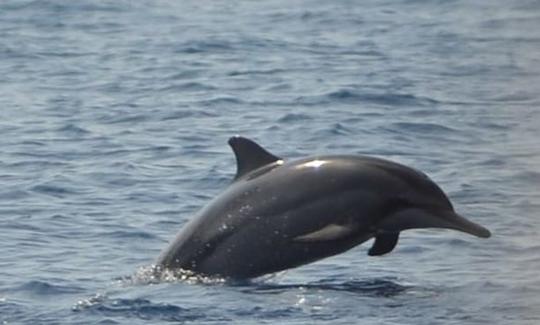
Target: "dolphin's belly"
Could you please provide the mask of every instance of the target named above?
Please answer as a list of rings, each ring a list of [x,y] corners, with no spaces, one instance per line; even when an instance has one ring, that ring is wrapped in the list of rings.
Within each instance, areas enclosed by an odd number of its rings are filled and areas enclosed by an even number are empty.
[[[361,235],[357,234],[335,240],[316,242],[297,242],[291,239],[282,239],[278,235],[263,237],[254,242],[252,235],[238,234],[234,239],[219,246],[212,254],[201,260],[194,270],[199,273],[234,278],[250,278],[287,269],[296,267],[344,252],[370,239],[372,234],[365,233]]]
[[[270,183],[264,178],[257,181],[241,183],[231,188],[208,204],[197,216],[184,227],[158,260],[158,264],[163,265],[168,268],[181,268],[209,275],[218,275],[228,277],[250,277],[294,267],[343,252],[371,238],[370,228],[377,217],[374,212],[377,208],[377,199],[362,187],[345,187],[339,182],[331,184],[325,184],[312,177],[306,190],[294,192],[288,191],[299,181],[295,176],[281,179],[274,178]],[[342,238],[332,240],[298,241],[294,239],[319,231],[329,225],[353,227],[354,231]]]
[[[198,229],[185,235],[192,236],[188,239],[181,238],[184,247],[178,247],[173,250],[178,253],[179,267],[187,268],[199,273],[241,278],[252,277],[301,265],[343,252],[373,237],[370,227],[373,221],[370,214],[372,199],[362,203],[358,200],[361,192],[353,190],[332,193],[314,200],[297,200],[278,199],[273,203],[280,208],[265,204],[264,209],[255,206],[249,213],[241,213],[245,210],[241,204],[234,209],[223,210],[221,206],[209,207],[201,218],[206,220],[199,222]],[[330,225],[340,225],[344,227],[351,227],[352,231],[345,236],[337,238],[324,238],[306,241],[297,239],[309,234],[314,233]],[[252,198],[248,202],[258,202]],[[357,213],[365,213],[363,217]]]

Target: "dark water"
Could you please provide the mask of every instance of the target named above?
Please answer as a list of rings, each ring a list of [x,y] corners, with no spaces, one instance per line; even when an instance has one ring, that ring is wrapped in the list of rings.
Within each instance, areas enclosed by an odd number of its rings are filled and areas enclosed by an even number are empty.
[[[62,324],[232,323],[237,324],[540,324],[540,2],[532,1],[285,1],[1,1],[0,10],[0,323]],[[149,276],[148,267],[187,219],[228,184],[236,168],[226,141],[234,133],[254,138],[274,153],[290,159],[317,153],[360,153],[392,159],[425,171],[447,191],[459,212],[489,228],[494,236],[487,241],[447,230],[406,231],[394,253],[378,259],[366,256],[369,243],[345,254],[252,283],[195,283],[191,281],[157,281]]]

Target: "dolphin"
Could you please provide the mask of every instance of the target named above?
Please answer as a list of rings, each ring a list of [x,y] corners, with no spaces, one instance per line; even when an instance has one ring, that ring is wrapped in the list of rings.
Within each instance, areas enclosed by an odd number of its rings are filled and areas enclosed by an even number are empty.
[[[315,156],[288,162],[268,152],[252,140],[236,135],[227,141],[236,155],[237,171],[233,181],[227,188],[204,207],[180,230],[176,237],[157,259],[156,265],[159,269],[182,270],[205,276],[235,279],[247,279],[296,267],[344,252],[373,238],[374,242],[367,254],[371,256],[379,256],[391,252],[396,245],[401,231],[418,228],[443,228],[456,230],[483,238],[491,237],[489,230],[468,220],[456,213],[450,201],[443,191],[424,173],[398,163],[374,157],[355,155],[333,155]]]

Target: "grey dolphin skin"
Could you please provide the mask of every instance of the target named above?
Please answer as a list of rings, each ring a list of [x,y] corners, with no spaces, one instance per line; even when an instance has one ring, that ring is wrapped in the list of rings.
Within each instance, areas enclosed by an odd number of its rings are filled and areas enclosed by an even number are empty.
[[[182,269],[206,276],[213,276],[235,279],[247,279],[303,265],[330,256],[344,252],[374,237],[374,243],[368,253],[371,257],[390,253],[397,244],[400,231],[416,228],[442,228],[453,229],[483,238],[490,238],[490,232],[485,228],[458,215],[444,192],[424,174],[401,164],[377,158],[352,155],[338,155],[318,156],[287,162],[271,154],[251,140],[236,136],[229,140],[237,161],[237,174],[228,188],[209,203],[189,222],[181,229],[176,238],[162,253],[156,262],[157,268],[175,270]]]

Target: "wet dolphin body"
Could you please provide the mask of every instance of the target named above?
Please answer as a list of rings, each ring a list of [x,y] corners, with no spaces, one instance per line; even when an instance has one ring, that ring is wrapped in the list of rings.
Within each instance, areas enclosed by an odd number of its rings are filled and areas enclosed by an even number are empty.
[[[458,215],[444,192],[423,173],[397,163],[372,157],[349,155],[334,155],[313,157],[286,162],[268,152],[251,140],[240,137],[232,137],[229,141],[237,159],[237,175],[228,188],[209,203],[189,222],[181,229],[176,238],[162,253],[157,261],[158,267],[173,270],[182,269],[205,275],[237,279],[250,278],[295,267],[346,251],[372,238],[376,238],[368,254],[374,256],[390,253],[397,244],[400,231],[415,228],[449,228],[485,238],[490,237],[490,232],[485,228]]]

